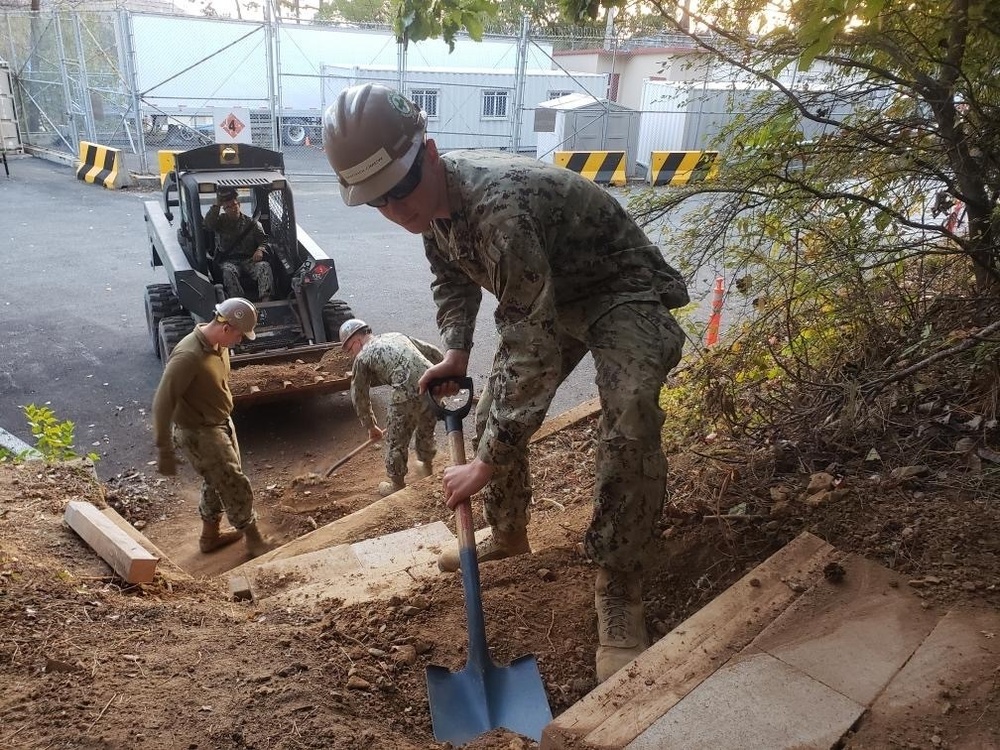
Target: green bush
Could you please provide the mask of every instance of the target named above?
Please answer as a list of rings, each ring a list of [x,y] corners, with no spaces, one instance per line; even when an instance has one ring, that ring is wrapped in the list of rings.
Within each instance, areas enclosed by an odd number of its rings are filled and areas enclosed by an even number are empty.
[[[60,421],[50,407],[28,404],[23,410],[35,441],[34,449],[45,461],[65,461],[81,457],[73,449],[75,424],[69,420]],[[9,450],[0,447],[0,462],[10,461],[20,462],[30,457],[32,451],[24,451],[16,454]],[[100,458],[97,453],[91,452],[86,454],[86,458],[96,463]]]

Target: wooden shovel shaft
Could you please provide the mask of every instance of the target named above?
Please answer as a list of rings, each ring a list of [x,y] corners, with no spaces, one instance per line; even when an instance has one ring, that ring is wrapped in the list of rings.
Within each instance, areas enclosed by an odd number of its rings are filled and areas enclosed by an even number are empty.
[[[332,473],[343,465],[357,454],[375,442],[371,437],[369,439],[333,464],[325,473],[325,477],[329,477]]]
[[[455,507],[456,523],[458,534],[459,547],[466,549],[475,548],[475,534],[470,502],[467,500]],[[453,465],[462,465],[466,463],[465,443],[462,431],[448,432],[448,438],[452,461]]]

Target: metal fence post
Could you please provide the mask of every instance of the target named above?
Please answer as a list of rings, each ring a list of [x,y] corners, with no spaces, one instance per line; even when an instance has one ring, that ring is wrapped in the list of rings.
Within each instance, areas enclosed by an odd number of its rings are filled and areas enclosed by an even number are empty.
[[[525,13],[522,17],[520,34],[518,39],[514,96],[511,141],[511,152],[517,154],[519,150],[521,131],[522,111],[524,96],[528,43],[530,28],[530,16]]]
[[[406,77],[407,55],[408,39],[405,35],[401,38],[397,38],[397,88],[401,94],[406,95],[405,85]]]
[[[61,17],[58,11],[52,11],[56,21],[55,26],[59,58],[60,74],[63,82],[65,112],[73,140],[73,144],[67,144],[73,153],[77,153],[79,148],[80,136],[72,104],[73,100],[69,74],[66,63],[66,57],[61,24]]]
[[[72,16],[74,40],[76,47],[78,73],[77,84],[80,90],[82,101],[80,102],[85,127],[87,131],[89,140],[97,141],[97,132],[91,96],[91,89],[84,46],[83,35],[81,31],[81,14],[75,12]]]
[[[138,143],[139,167],[141,172],[146,174],[150,172],[146,150],[145,133],[141,106],[142,101],[139,93],[135,61],[135,47],[131,12],[126,9],[120,9],[117,15],[116,31],[119,41],[119,65],[124,74],[126,84],[129,90],[132,113],[135,119]]]
[[[274,12],[271,0],[265,0],[265,56],[267,71],[267,88],[268,106],[271,122],[272,149],[280,151],[281,139],[281,127],[278,119],[280,92],[280,58],[279,37],[281,32],[280,21]],[[278,80],[275,80],[276,72]]]

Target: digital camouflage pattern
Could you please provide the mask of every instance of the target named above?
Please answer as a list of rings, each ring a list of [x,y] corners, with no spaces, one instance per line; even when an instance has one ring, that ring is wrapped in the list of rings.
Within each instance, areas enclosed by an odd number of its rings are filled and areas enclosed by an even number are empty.
[[[689,303],[685,282],[610,193],[574,172],[530,159],[495,153],[458,151],[442,155],[452,218],[436,221],[423,240],[434,278],[432,287],[445,346],[469,351],[484,288],[499,300],[495,316],[500,339],[488,385],[477,409],[477,457],[494,466],[494,476],[483,492],[487,521],[506,532],[526,525],[531,494],[527,455],[528,440],[543,420],[557,388],[589,350],[594,358],[602,407],[599,435],[595,515],[584,542],[589,555],[604,568],[625,571],[640,569],[664,502],[667,469],[659,438],[664,416],[657,399],[669,371],[679,361],[684,336],[669,310]]]
[[[216,521],[224,511],[229,522],[235,529],[242,529],[256,521],[256,515],[253,508],[253,492],[249,480],[242,471],[241,457],[234,427],[231,421],[226,424],[193,429],[174,427],[174,441],[186,453],[193,467],[203,479],[199,512],[202,518],[208,521]]]
[[[239,448],[234,427],[230,418],[233,406],[232,396],[228,386],[230,365],[228,348],[215,348],[205,337],[202,326],[198,326],[175,346],[169,357],[153,400],[153,415],[155,443],[160,450],[173,450],[173,444],[181,448],[203,480],[199,512],[205,520],[216,521],[224,511],[232,526],[240,530],[254,521],[253,493],[249,480],[242,472]]]
[[[389,384],[392,388],[384,439],[386,473],[391,480],[402,481],[407,472],[408,450],[411,438],[415,440],[415,451],[420,461],[429,462],[433,460],[436,450],[434,435],[436,417],[426,400],[419,392],[419,379],[430,366],[441,362],[443,355],[439,349],[428,343],[401,333],[390,332],[371,336],[355,358],[352,369],[351,394],[355,409],[366,431],[374,424],[374,415],[371,404],[370,388]]]
[[[268,262],[262,261],[252,262],[252,257],[258,248],[263,247],[267,240],[267,236],[260,223],[242,213],[235,216],[225,215],[218,204],[213,204],[205,216],[205,227],[217,233],[218,245],[216,256],[223,278],[223,284],[228,296],[248,296],[244,290],[241,277],[241,271],[253,278],[257,286],[257,299],[270,299],[273,295],[273,272]],[[246,230],[252,221],[253,226]]]
[[[220,268],[223,278],[223,284],[228,296],[232,297],[236,296],[247,297],[242,283],[241,272],[250,276],[254,281],[257,287],[257,299],[268,300],[273,297],[273,274],[270,265],[265,261],[254,262],[250,261],[235,262],[225,261],[220,264]]]

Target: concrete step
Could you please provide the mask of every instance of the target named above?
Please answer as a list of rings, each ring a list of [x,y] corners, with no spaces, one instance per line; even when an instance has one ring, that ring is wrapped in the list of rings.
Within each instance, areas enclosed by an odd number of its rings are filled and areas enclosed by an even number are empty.
[[[350,544],[340,544],[286,558],[273,559],[254,566],[244,566],[230,577],[231,589],[243,589],[243,578],[249,583],[254,598],[280,605],[311,606],[323,601],[338,600],[344,605],[377,599],[387,599],[394,595],[405,596],[421,580],[438,575],[437,557],[447,546],[457,544],[455,537],[443,522],[434,522],[422,526]]]
[[[913,737],[913,747],[935,745],[930,735],[921,734],[913,719],[943,715],[942,685],[954,701],[967,700],[970,713],[990,709],[996,677],[1000,612],[939,612],[927,606],[898,574],[857,556],[842,553],[807,532],[803,533],[544,728],[541,750],[580,750],[584,748],[628,748],[632,750],[743,750],[751,746],[779,750],[829,750],[837,746],[861,750],[885,747],[886,737]],[[1000,740],[972,721],[963,724],[961,741],[948,747],[977,748],[1000,747]]]

